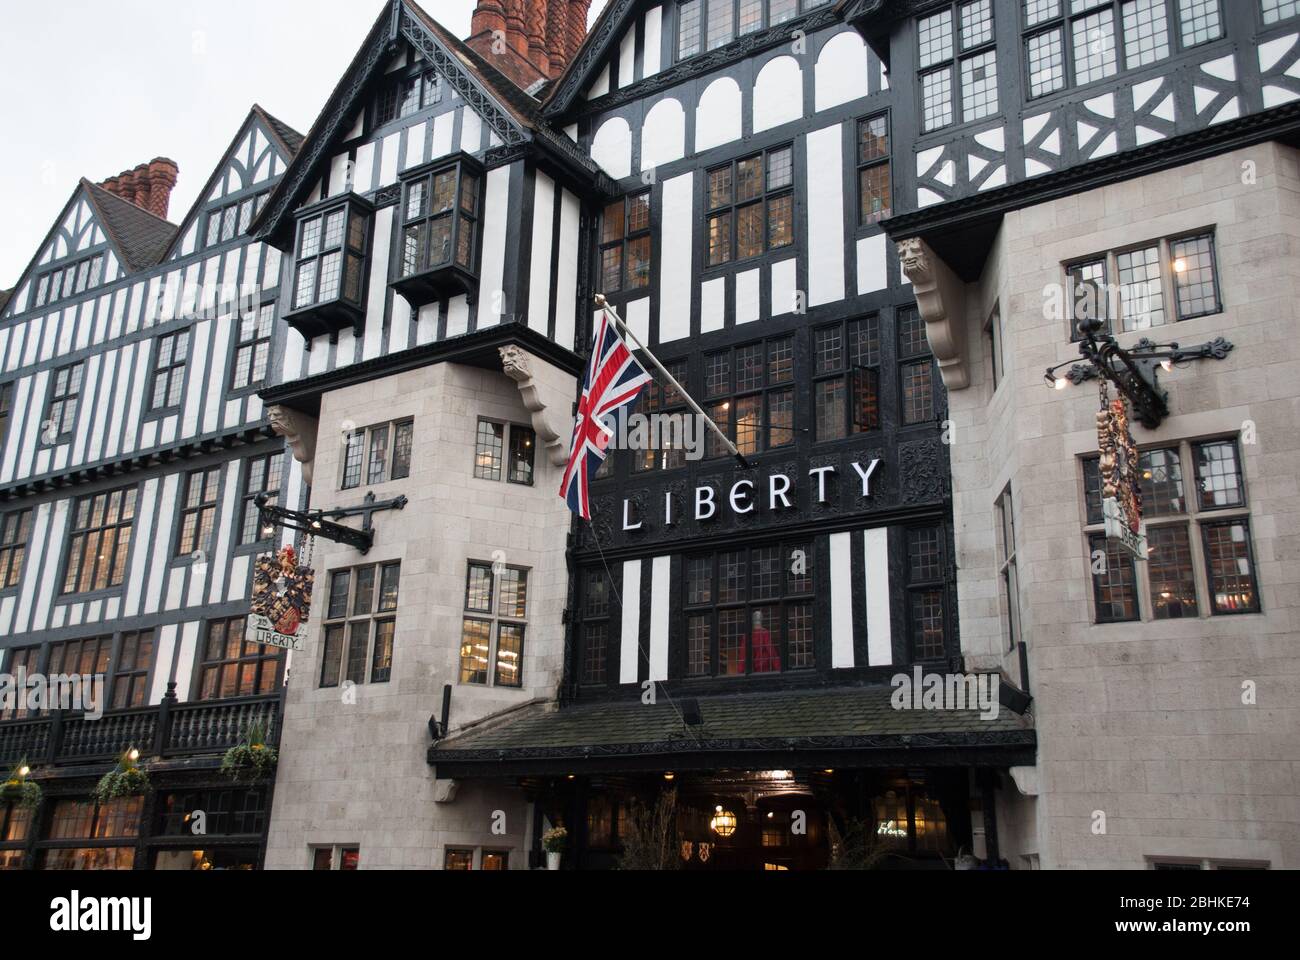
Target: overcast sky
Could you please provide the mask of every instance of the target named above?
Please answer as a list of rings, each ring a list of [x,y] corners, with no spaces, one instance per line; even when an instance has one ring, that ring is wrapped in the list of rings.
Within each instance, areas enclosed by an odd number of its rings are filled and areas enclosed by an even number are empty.
[[[254,102],[305,134],[386,2],[382,0],[46,0],[35,3],[5,3],[0,41],[0,130],[4,131],[0,162],[0,290],[14,286],[81,177],[97,182],[158,156],[168,156],[179,164],[180,178],[172,197],[169,218],[175,223],[185,216]],[[458,36],[467,36],[475,0],[424,0],[422,6]],[[593,20],[607,0],[593,0]]]

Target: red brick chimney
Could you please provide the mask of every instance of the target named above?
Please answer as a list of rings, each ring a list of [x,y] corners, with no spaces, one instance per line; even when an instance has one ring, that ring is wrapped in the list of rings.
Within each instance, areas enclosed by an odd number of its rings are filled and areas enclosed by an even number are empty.
[[[569,63],[585,38],[591,0],[478,0],[467,45],[522,88],[526,89],[541,79],[556,79]]]
[[[107,191],[142,208],[163,219],[167,217],[171,193],[178,180],[178,166],[174,161],[160,157],[104,181],[101,185]]]

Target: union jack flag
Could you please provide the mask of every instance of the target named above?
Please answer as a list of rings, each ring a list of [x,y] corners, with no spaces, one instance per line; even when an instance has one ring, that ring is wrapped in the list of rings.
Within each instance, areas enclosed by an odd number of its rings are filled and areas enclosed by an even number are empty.
[[[591,517],[587,485],[607,456],[607,447],[613,435],[603,418],[619,408],[634,404],[641,390],[652,378],[637,360],[605,312],[601,311],[594,333],[592,349],[577,413],[570,455],[559,493],[572,511],[588,521]]]

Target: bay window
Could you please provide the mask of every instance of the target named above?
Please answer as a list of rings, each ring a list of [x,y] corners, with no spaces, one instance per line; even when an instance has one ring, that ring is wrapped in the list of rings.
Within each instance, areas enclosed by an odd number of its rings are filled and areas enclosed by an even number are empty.
[[[366,270],[370,239],[371,204],[359,197],[349,194],[308,208],[298,214],[294,258],[294,277],[289,310],[283,319],[308,339],[321,334],[335,334],[349,325],[359,334],[365,318]]]
[[[401,233],[395,260],[393,286],[414,308],[463,292],[473,300],[477,290],[477,261],[482,183],[481,170],[466,156],[458,160],[425,166],[403,176],[403,202],[400,215]]]

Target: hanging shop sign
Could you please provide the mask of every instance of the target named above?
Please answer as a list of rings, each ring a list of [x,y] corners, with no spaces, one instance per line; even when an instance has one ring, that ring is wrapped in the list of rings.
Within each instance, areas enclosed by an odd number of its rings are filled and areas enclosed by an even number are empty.
[[[696,487],[686,508],[691,518],[700,522],[717,519],[723,509],[728,509],[737,516],[753,513],[765,504],[768,512],[798,508],[798,498],[794,490],[795,480],[787,474],[774,473],[763,479],[741,479],[719,492],[714,486],[704,485]],[[808,471],[808,481],[810,497],[818,504],[829,503],[830,480],[838,473],[835,466],[821,466]],[[878,458],[864,464],[857,461],[851,464],[861,488],[861,498],[871,497],[871,482],[881,462]],[[629,531],[645,529],[650,520],[638,514],[634,501],[625,499],[622,505],[622,530]],[[681,519],[672,492],[665,492],[662,519],[664,526],[672,526]]]
[[[276,554],[263,554],[258,557],[254,569],[248,636],[255,642],[263,645],[296,650],[303,649],[314,581],[314,570],[306,564],[300,564],[292,546],[285,546]]]
[[[1110,402],[1104,381],[1101,388],[1102,407],[1097,416],[1099,437],[1101,492],[1106,536],[1115,540],[1138,560],[1147,560],[1147,540],[1141,529],[1140,463],[1137,448],[1131,433],[1126,402],[1121,396]]]

